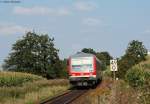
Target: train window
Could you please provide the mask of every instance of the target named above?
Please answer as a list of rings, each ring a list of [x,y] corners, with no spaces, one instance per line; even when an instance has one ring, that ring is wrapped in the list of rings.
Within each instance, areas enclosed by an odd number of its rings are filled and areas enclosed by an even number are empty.
[[[92,64],[83,64],[81,65],[72,65],[72,70],[75,71],[84,71],[88,72],[94,70],[92,68]]]

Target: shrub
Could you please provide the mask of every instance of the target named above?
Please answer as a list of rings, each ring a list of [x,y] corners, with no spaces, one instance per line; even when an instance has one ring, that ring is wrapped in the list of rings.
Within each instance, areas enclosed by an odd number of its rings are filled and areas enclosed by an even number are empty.
[[[144,65],[137,65],[132,68],[127,72],[126,76],[126,80],[129,84],[130,86],[135,87],[139,87],[150,86],[150,81],[149,83],[150,77],[150,71],[144,68],[143,66],[148,66],[146,65],[142,64]]]
[[[150,104],[150,99],[149,101],[150,95],[150,57],[147,57],[147,60],[133,67],[128,71],[127,72],[126,76],[126,80],[129,84],[131,86],[137,89],[134,90],[138,93],[137,97],[139,98],[139,103],[142,104]]]
[[[130,86],[135,87],[140,87],[144,85],[145,78],[145,74],[143,70],[142,71],[139,67],[135,66],[137,67],[131,68],[131,69],[127,71],[127,73],[125,77],[127,82],[128,82]]]
[[[107,68],[104,72],[103,70],[103,76],[106,77],[112,77],[112,71],[110,71],[110,67],[108,65]]]

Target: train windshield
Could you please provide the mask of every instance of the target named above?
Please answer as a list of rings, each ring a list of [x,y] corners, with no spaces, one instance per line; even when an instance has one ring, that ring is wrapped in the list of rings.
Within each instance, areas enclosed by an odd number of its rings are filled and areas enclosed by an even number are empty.
[[[93,70],[93,58],[91,57],[83,57],[79,58],[73,58],[71,61],[72,67],[72,71],[77,72],[92,72]]]

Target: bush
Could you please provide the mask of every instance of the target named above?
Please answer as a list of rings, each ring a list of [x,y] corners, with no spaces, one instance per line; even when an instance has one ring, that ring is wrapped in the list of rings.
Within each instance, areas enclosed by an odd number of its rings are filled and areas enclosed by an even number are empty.
[[[107,66],[107,68],[104,72],[103,70],[103,76],[106,77],[112,77],[112,71],[110,70],[110,66]]]
[[[139,87],[144,85],[144,79],[145,75],[144,77],[144,70],[143,72],[140,68],[136,67],[133,67],[135,68],[130,69],[127,73],[125,77],[126,77],[126,79],[130,86],[135,87]]]
[[[137,98],[139,98],[139,103],[141,104],[145,103],[143,104],[150,104],[150,99],[149,101],[150,95],[150,57],[147,57],[147,60],[133,67],[128,71],[127,70],[127,74],[124,76],[126,76],[126,80],[129,84],[131,86],[137,89],[134,90],[138,93]]]
[[[128,82],[130,86],[135,87],[141,87],[150,86],[150,70],[146,69],[144,69],[146,68],[142,66],[149,66],[146,64],[142,64],[144,65],[137,65],[127,71],[127,74],[125,76],[126,81]]]

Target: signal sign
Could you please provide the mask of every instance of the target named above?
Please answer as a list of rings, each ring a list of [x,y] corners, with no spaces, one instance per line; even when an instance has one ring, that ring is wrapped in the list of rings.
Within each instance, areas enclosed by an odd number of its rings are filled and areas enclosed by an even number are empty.
[[[113,71],[117,71],[118,70],[117,65],[117,60],[115,59],[111,60],[110,61],[110,70]]]

